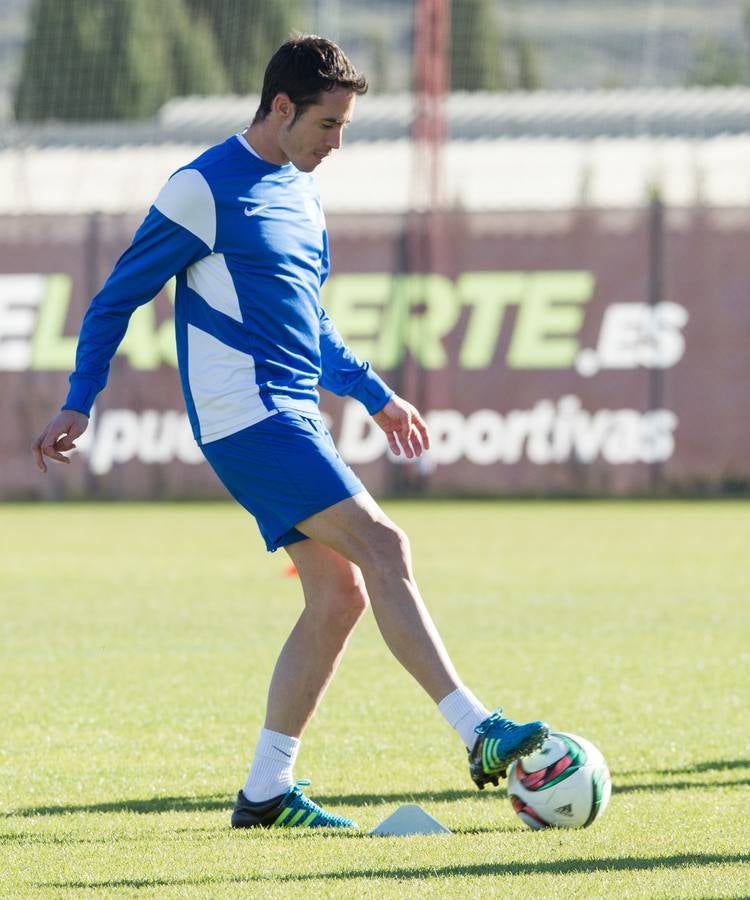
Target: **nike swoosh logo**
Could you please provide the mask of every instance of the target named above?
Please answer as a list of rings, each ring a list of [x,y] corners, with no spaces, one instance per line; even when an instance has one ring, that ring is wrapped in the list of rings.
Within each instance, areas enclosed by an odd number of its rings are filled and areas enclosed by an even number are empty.
[[[275,745],[272,745],[274,749],[275,749],[279,752],[280,752],[287,757],[291,759],[291,754],[279,748]]]
[[[268,203],[263,203],[265,204],[260,204],[254,207],[245,206],[244,211],[244,215],[249,217],[257,214],[268,207]]]

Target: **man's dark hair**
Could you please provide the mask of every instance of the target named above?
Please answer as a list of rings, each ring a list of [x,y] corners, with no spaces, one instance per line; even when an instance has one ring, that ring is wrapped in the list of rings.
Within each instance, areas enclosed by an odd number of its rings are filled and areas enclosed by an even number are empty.
[[[316,103],[322,91],[331,91],[340,86],[358,95],[366,93],[368,86],[366,77],[357,71],[343,51],[333,42],[315,35],[303,35],[289,40],[276,51],[266,67],[259,107],[255,115],[254,122],[262,121],[270,113],[273,100],[278,93],[285,93],[295,105],[295,116],[293,122],[309,107]]]

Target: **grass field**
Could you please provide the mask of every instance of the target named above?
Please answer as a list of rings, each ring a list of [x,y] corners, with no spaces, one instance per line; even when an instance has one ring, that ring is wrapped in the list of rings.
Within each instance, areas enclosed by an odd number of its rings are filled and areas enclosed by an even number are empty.
[[[311,797],[358,821],[361,830],[351,835],[308,831],[232,832],[227,819],[262,721],[265,690],[275,656],[299,609],[299,583],[285,575],[286,555],[266,555],[250,519],[235,505],[13,505],[1,508],[0,636],[0,896],[80,896],[90,892],[133,896],[548,897],[745,897],[750,895],[750,565],[750,506],[745,503],[456,503],[387,503],[388,512],[411,533],[418,580],[461,673],[479,696],[517,718],[545,718],[556,728],[583,734],[602,748],[613,774],[614,794],[604,818],[586,831],[529,832],[514,815],[502,788],[476,792],[468,777],[463,748],[429,701],[387,654],[369,614],[355,633],[345,661],[302,745],[296,776],[312,778]],[[455,832],[448,837],[370,838],[366,832],[403,802],[418,802]]]

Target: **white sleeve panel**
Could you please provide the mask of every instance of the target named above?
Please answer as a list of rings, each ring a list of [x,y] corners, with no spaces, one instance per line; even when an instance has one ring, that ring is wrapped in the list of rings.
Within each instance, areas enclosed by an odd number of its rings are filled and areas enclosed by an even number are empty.
[[[187,285],[198,294],[213,308],[224,313],[237,321],[242,323],[242,315],[238,295],[231,275],[227,267],[224,255],[213,253],[187,269]]]
[[[174,174],[166,183],[155,200],[154,205],[163,215],[185,228],[199,238],[213,251],[216,239],[216,207],[212,192],[204,176],[197,169],[183,169]]]

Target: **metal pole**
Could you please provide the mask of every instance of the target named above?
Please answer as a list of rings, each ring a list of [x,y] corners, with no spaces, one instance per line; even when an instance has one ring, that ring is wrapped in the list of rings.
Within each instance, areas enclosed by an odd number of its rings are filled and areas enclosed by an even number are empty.
[[[651,315],[651,322],[655,321],[655,306],[662,301],[664,292],[664,207],[659,193],[656,189],[652,194],[649,206],[649,229],[648,233],[649,247],[648,255],[649,263],[649,280],[648,299]],[[664,398],[664,371],[657,365],[653,365],[649,370],[648,383],[648,401],[649,411],[663,408]],[[661,463],[655,462],[650,464],[649,480],[651,493],[659,493],[663,487],[663,469]]]
[[[447,58],[449,27],[450,0],[415,0],[413,51],[414,115],[411,132],[412,146],[412,169],[410,207],[406,220],[403,247],[403,271],[413,278],[434,271],[439,258],[442,206],[442,176],[441,153],[445,136],[444,99],[447,83]],[[399,371],[395,373],[397,382],[420,409],[425,410],[428,400],[425,374],[419,362],[404,356]],[[423,493],[427,485],[426,473],[416,467],[394,466],[392,470],[391,489],[398,492]],[[418,309],[411,309],[403,316],[403,328],[408,331],[422,327]]]

